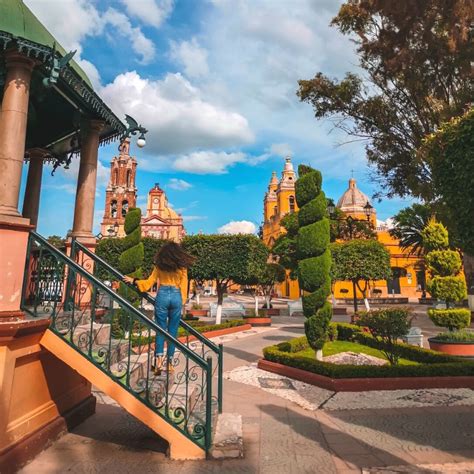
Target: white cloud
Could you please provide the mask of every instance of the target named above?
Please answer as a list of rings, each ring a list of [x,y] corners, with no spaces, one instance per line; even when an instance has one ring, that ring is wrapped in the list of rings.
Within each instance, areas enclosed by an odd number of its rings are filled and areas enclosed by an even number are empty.
[[[219,227],[218,232],[220,234],[253,234],[257,231],[256,225],[252,222],[244,220],[240,221],[231,221],[223,226]]]
[[[242,115],[215,105],[203,99],[200,90],[194,86],[180,74],[168,74],[161,80],[144,79],[136,71],[118,75],[114,81],[103,88],[101,94],[107,103],[120,115],[129,114],[149,129],[145,151],[149,154],[187,153],[198,148],[232,147],[248,143],[254,139],[246,120]]]
[[[194,221],[205,220],[209,217],[205,216],[195,215],[185,215],[181,217],[183,217],[183,221],[187,222]]]
[[[146,24],[159,28],[162,24],[171,13],[174,5],[174,0],[121,0],[123,4],[124,4],[129,15],[136,17]]]
[[[117,32],[127,39],[131,44],[133,50],[137,55],[141,56],[140,62],[143,64],[149,64],[155,56],[155,47],[153,42],[144,35],[140,28],[132,26],[128,17],[124,14],[118,11],[113,8],[109,8],[105,13],[103,17],[103,21],[114,28],[113,33]]]
[[[207,151],[199,151],[178,157],[173,165],[176,170],[197,174],[222,174],[227,173],[229,167],[237,163],[241,163],[246,161],[246,154],[239,152],[231,153]]]
[[[270,154],[282,157],[290,156],[292,155],[292,151],[291,146],[287,143],[275,143],[277,144],[272,144],[270,148]]]
[[[172,41],[170,43],[170,55],[173,60],[184,67],[185,74],[190,77],[199,77],[208,75],[209,71],[207,60],[208,52],[198,44],[196,38],[193,38],[189,41],[183,41],[179,43]]]
[[[171,178],[168,183],[168,187],[175,190],[182,191],[190,189],[193,185],[184,180],[175,178]]]

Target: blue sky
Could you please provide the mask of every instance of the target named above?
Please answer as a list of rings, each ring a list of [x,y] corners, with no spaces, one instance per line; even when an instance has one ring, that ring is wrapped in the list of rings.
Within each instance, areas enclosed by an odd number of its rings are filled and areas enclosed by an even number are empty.
[[[121,118],[127,112],[149,129],[146,148],[140,150],[132,144],[132,153],[138,160],[137,182],[140,206],[145,203],[148,190],[157,182],[166,190],[170,203],[184,215],[187,233],[215,232],[230,222],[237,222],[225,229],[246,230],[257,228],[262,218],[262,200],[272,171],[282,172],[285,154],[291,154],[294,164],[308,163],[322,170],[326,194],[336,199],[345,191],[352,170],[360,188],[369,196],[378,189],[372,182],[361,144],[342,144],[346,137],[326,123],[315,121],[310,105],[300,103],[295,95],[298,79],[309,79],[320,70],[332,77],[342,77],[345,72],[357,70],[357,59],[350,41],[328,25],[341,3],[330,0],[24,0],[66,48],[79,50],[76,57],[93,82],[96,90]],[[40,233],[65,235],[72,225],[75,187],[78,165],[77,160],[68,171],[59,170],[53,178],[48,167],[44,172],[39,224]],[[102,216],[110,160],[116,152],[118,144],[101,147],[95,215],[96,232]],[[399,209],[410,204],[408,200],[386,200],[375,204],[380,220],[386,220]]]

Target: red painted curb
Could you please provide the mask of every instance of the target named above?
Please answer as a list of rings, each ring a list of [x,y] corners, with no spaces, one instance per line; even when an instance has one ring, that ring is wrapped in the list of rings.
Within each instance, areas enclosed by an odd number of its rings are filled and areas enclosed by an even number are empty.
[[[252,326],[249,323],[244,325],[216,330],[202,333],[206,338],[221,336],[234,333],[243,331],[251,329]],[[181,342],[193,341],[197,339],[193,336],[189,336],[189,338],[186,336],[182,336],[177,339]]]
[[[436,338],[429,338],[428,340],[431,350],[442,352],[446,354],[458,356],[474,357],[474,343],[459,343],[447,341],[437,341]]]
[[[391,390],[412,389],[435,388],[469,388],[474,389],[474,376],[423,377],[402,377],[380,378],[359,378],[335,379],[311,372],[262,359],[258,360],[258,368],[264,370],[291,378],[332,391],[339,392],[355,392],[375,390]]]
[[[269,316],[268,318],[264,317],[255,318],[249,317],[244,317],[243,319],[249,324],[252,326],[257,326],[255,327],[264,326],[271,326],[271,322],[272,320]]]

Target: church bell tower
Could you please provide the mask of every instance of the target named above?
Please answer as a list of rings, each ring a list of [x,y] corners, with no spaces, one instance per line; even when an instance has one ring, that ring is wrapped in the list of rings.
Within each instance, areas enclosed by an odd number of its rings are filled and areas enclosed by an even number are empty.
[[[137,162],[135,158],[130,156],[130,139],[126,138],[119,146],[119,155],[114,157],[111,162],[110,177],[106,192],[104,215],[101,225],[101,234],[105,237],[122,237],[125,235],[124,228],[125,217],[129,209],[136,207],[136,202],[137,190],[135,182]]]

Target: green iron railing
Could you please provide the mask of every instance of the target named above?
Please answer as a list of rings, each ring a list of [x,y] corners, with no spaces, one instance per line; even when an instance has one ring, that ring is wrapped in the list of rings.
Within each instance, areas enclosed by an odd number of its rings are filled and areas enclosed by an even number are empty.
[[[47,317],[51,319],[50,329],[63,340],[135,397],[198,445],[209,452],[213,430],[218,409],[217,396],[213,396],[213,358],[204,352],[193,350],[192,343],[187,344],[173,337],[137,309],[132,304],[78,263],[50,244],[39,234],[31,231],[28,243],[22,298],[22,309],[34,317]],[[153,342],[158,334],[164,338],[167,347],[174,345],[176,349],[173,359],[169,359],[170,367],[157,374],[151,369],[154,359]]]
[[[212,358],[213,364],[213,376],[217,376],[217,385],[213,385],[218,391],[212,396],[217,402],[219,413],[222,413],[223,401],[223,345],[214,343],[181,318],[178,338],[190,349],[204,359]],[[104,283],[116,286],[120,284],[122,296],[127,300],[134,299],[138,293],[136,287],[124,283],[123,280],[124,275],[75,239],[73,239],[71,246],[71,258],[88,271],[91,272]],[[139,293],[139,309],[144,313],[143,300],[155,307],[155,298],[149,293]]]

